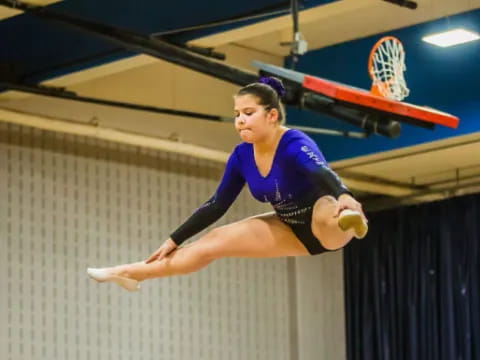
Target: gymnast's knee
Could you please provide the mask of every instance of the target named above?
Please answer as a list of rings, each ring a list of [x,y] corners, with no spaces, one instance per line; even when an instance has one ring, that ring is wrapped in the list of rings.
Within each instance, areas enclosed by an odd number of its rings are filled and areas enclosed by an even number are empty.
[[[312,216],[312,221],[318,225],[316,226],[337,226],[337,219],[334,217],[337,203],[336,199],[333,196],[328,195],[320,197],[315,203]]]
[[[333,196],[329,195],[325,195],[317,199],[314,206],[316,208],[320,208],[336,206],[337,201]]]

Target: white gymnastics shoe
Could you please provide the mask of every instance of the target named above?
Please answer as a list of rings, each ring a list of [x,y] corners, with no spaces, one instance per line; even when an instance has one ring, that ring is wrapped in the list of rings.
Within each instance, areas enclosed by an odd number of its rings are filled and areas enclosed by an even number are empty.
[[[138,291],[140,287],[139,288],[139,283],[137,280],[129,278],[111,274],[108,268],[88,268],[87,273],[90,277],[98,282],[113,282],[125,289],[129,291]]]
[[[348,209],[344,209],[339,216],[338,224],[340,228],[344,231],[346,231],[353,228],[356,238],[361,239],[365,237],[368,231],[368,226],[366,222],[363,218],[360,212]]]

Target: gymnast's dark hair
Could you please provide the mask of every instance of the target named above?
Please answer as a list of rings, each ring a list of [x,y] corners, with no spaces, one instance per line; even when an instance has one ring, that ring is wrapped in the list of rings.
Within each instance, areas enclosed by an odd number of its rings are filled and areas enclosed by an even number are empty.
[[[258,82],[249,84],[243,87],[238,91],[237,96],[246,95],[251,95],[257,97],[260,105],[264,106],[266,110],[277,109],[278,113],[278,122],[282,125],[285,121],[285,114],[283,105],[280,98],[284,95],[285,91],[282,81],[274,77],[261,77]]]

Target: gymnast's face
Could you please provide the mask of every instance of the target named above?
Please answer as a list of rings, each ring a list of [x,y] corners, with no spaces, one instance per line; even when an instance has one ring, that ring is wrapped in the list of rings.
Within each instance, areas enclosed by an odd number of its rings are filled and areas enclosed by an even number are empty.
[[[255,96],[246,94],[234,97],[235,103],[234,109],[235,119],[235,127],[244,142],[253,143],[262,141],[269,136],[278,124],[278,113],[276,109],[268,110],[263,105],[259,104],[259,99]]]

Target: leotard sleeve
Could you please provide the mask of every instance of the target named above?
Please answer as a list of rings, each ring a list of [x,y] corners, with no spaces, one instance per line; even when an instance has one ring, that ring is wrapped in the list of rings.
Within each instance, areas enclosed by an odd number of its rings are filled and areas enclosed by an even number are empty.
[[[310,179],[312,183],[317,184],[323,188],[325,192],[337,198],[341,195],[345,193],[352,195],[348,188],[344,185],[336,173],[330,169],[321,151],[312,140],[302,139],[296,139],[290,143],[287,149],[288,155],[294,162],[296,168],[303,174]]]
[[[187,220],[170,235],[171,238],[178,246],[187,239],[203,230],[223,216],[228,209],[237,197],[245,184],[245,180],[240,170],[238,156],[235,149],[230,156],[228,160],[220,183],[213,196],[197,209],[193,213]]]

